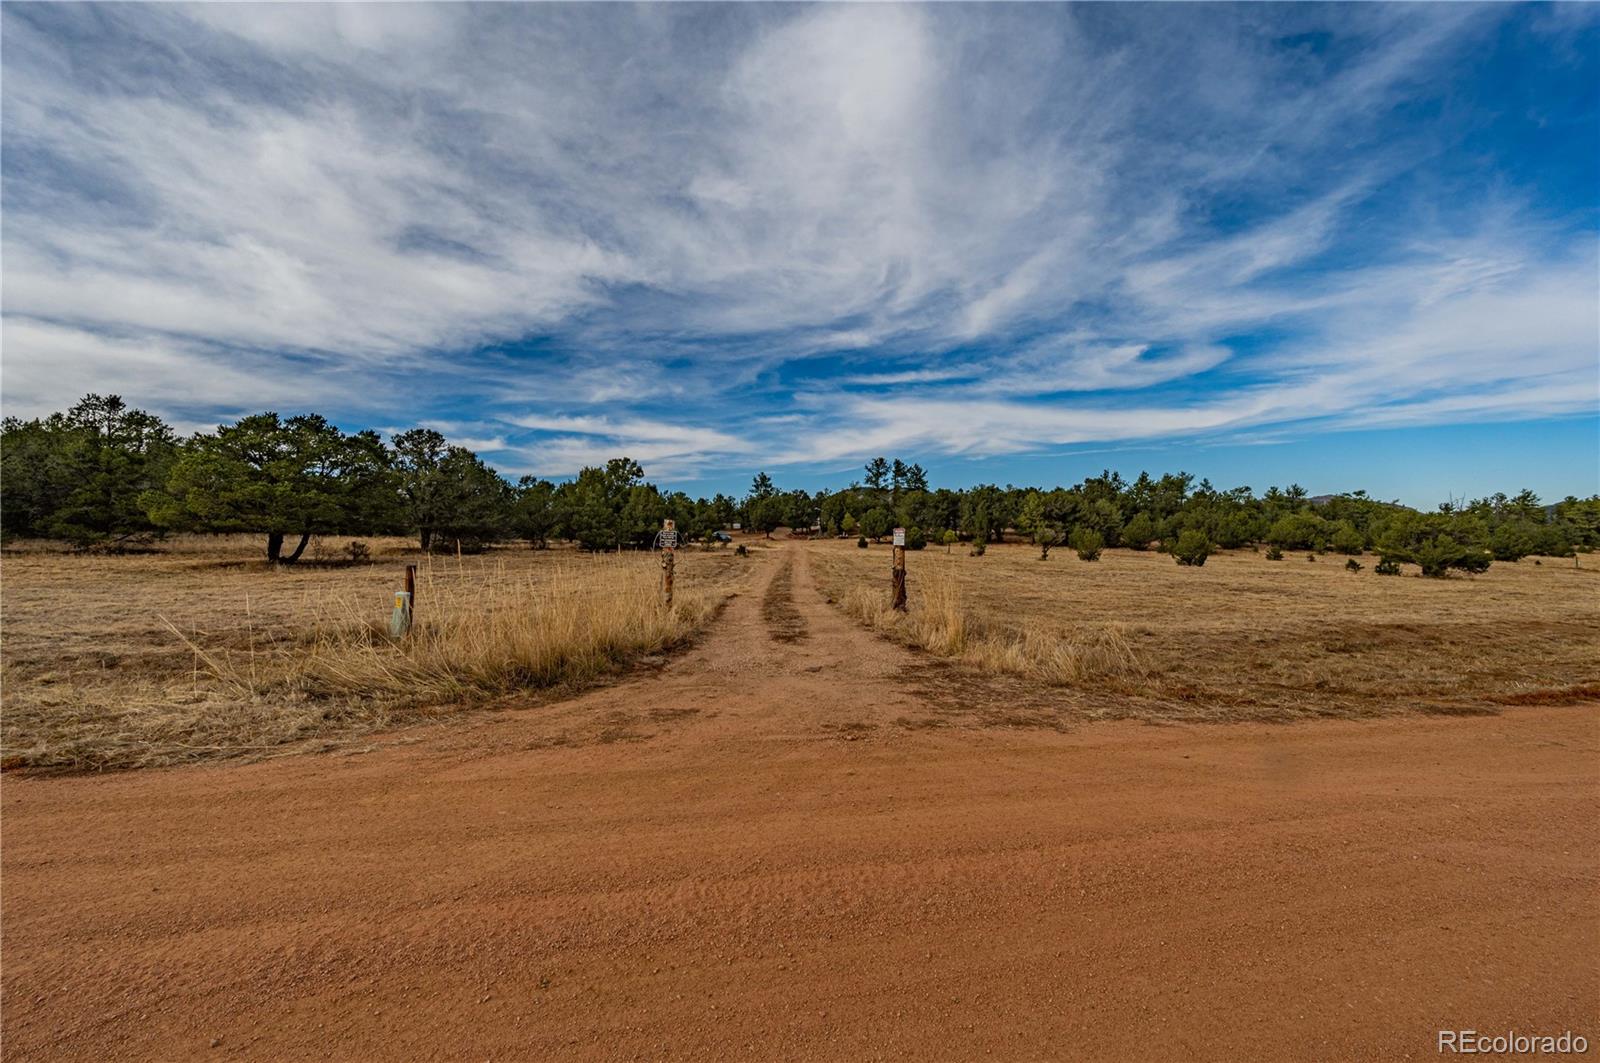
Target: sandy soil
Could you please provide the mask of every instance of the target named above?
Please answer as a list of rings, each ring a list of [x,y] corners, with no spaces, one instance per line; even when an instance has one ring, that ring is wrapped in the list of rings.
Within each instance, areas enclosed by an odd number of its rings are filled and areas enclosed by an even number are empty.
[[[862,632],[821,600],[804,548],[786,548],[761,592],[736,598],[709,638],[656,673],[555,706],[391,733],[371,752],[77,778],[6,778],[3,788],[3,1036],[7,1059],[491,1059],[594,1058],[1390,1059],[1435,1057],[1436,1029],[1600,1034],[1600,719],[1596,706],[1512,709],[1498,717],[1414,717],[1294,725],[1006,727],[966,704],[947,667]]]

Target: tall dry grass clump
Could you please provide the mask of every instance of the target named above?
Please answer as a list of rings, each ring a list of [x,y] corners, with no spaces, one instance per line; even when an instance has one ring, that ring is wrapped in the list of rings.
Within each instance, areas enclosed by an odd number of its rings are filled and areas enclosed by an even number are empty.
[[[0,729],[0,766],[87,770],[157,765],[238,755],[266,755],[293,743],[333,740],[444,713],[521,691],[581,685],[692,638],[727,595],[722,576],[681,578],[671,608],[660,603],[660,567],[653,555],[612,556],[553,561],[523,555],[513,563],[424,562],[418,575],[415,622],[409,635],[396,641],[387,634],[387,598],[361,568],[324,573],[215,574],[208,578],[240,587],[236,611],[185,611],[193,595],[146,616],[107,657],[84,646],[58,664],[33,657],[3,662],[7,697]],[[284,578],[304,581],[291,590]],[[263,593],[275,608],[261,608]]]
[[[1049,684],[1066,685],[1097,679],[1143,675],[1143,669],[1120,624],[1057,631],[1039,623],[1020,631],[987,622],[964,606],[958,582],[949,573],[933,568],[919,580],[920,593],[913,598],[906,613],[894,613],[883,592],[855,584],[840,602],[846,612],[874,629],[940,656],[954,658],[983,670],[1021,675]]]
[[[542,572],[508,573],[502,565],[448,575],[426,567],[418,575],[414,626],[405,638],[390,638],[385,619],[374,619],[370,601],[332,597],[324,602],[287,679],[316,694],[440,701],[586,681],[642,655],[663,651],[688,638],[712,612],[715,602],[690,588],[677,594],[670,609],[660,602],[659,566],[653,557],[598,557]],[[221,674],[237,683],[243,679],[237,658]]]

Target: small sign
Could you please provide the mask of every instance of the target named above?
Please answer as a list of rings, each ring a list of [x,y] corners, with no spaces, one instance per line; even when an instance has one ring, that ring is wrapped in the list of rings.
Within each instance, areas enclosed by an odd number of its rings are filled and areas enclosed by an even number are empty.
[[[675,530],[664,530],[660,533],[659,540],[661,548],[670,550],[675,548],[677,544],[678,534]]]
[[[741,524],[738,522],[734,522],[732,525],[732,530],[737,531],[741,530]]]
[[[906,546],[906,530],[902,527],[897,527],[893,529],[893,546],[902,547]]]
[[[405,591],[397,591],[389,625],[390,636],[397,639],[404,637],[410,630],[412,623],[412,594]]]
[[[675,520],[671,519],[663,519],[663,530],[668,532],[675,531]]]

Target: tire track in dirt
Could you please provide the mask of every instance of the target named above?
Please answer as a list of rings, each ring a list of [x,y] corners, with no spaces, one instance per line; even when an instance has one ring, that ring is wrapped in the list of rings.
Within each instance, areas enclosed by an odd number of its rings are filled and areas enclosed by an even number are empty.
[[[772,639],[781,643],[791,643],[806,639],[808,632],[806,621],[796,606],[793,595],[793,573],[794,563],[791,557],[785,557],[778,570],[770,580],[763,595],[762,606],[762,615]]]
[[[940,663],[873,635],[829,605],[815,585],[806,551],[793,545],[760,552],[768,571],[754,573],[753,588],[733,596],[712,628],[690,647],[646,673],[559,703],[499,715],[496,723],[465,727],[445,725],[427,736],[433,748],[471,756],[549,748],[628,743],[634,747],[667,741],[682,749],[787,742],[888,737],[904,729],[906,719],[926,719],[932,711],[920,687],[906,678]]]

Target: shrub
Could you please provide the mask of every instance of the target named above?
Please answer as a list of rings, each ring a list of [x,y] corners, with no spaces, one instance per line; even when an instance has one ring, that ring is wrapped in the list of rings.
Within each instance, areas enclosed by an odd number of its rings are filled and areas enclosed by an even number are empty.
[[[1052,526],[1042,526],[1035,531],[1033,537],[1035,542],[1040,548],[1040,560],[1047,560],[1050,548],[1060,541],[1060,532]]]
[[[943,532],[941,539],[946,548],[946,552],[949,553],[950,549],[959,539],[958,532],[948,529]]]
[[[1309,553],[1307,556],[1307,560],[1313,563],[1317,561],[1317,557],[1315,553]]]
[[[1335,528],[1329,542],[1331,549],[1335,552],[1350,555],[1357,555],[1363,552],[1365,544],[1363,536],[1350,521],[1341,521]]]
[[[1354,573],[1361,571],[1363,566],[1352,557],[1346,560],[1345,567],[1347,571]]]
[[[370,549],[364,541],[358,540],[352,540],[347,545],[345,549],[351,563],[361,563],[370,560]]]
[[[861,535],[878,541],[890,534],[895,525],[894,515],[882,507],[875,507],[867,512],[860,520],[859,529]]]
[[[1283,561],[1284,555],[1281,549],[1273,544],[1266,552],[1265,556],[1268,561]]]
[[[1493,559],[1491,536],[1482,519],[1473,513],[1437,514],[1428,515],[1400,512],[1389,521],[1380,540],[1380,553],[1396,560],[1416,563],[1423,569],[1423,575],[1433,578],[1444,578],[1452,568],[1471,573],[1486,571]],[[1501,542],[1502,552],[1514,552],[1515,543]]]
[[[1147,513],[1141,512],[1133,517],[1123,529],[1122,538],[1125,545],[1133,549],[1142,551],[1147,549],[1151,541],[1158,536],[1153,522]]]
[[[1465,545],[1446,535],[1441,535],[1421,543],[1414,549],[1412,559],[1421,566],[1423,575],[1432,578],[1445,578],[1449,569],[1454,568],[1470,573],[1480,573],[1487,570],[1492,559],[1489,552]]]
[[[868,548],[868,540],[864,534],[860,536],[858,536],[856,544],[858,548],[863,549]]]
[[[1191,526],[1204,530],[1214,549],[1232,549],[1242,547],[1250,540],[1248,520],[1236,519],[1236,513],[1196,513],[1190,516],[1186,522]]]
[[[1534,543],[1533,536],[1523,522],[1509,522],[1499,526],[1490,535],[1490,546],[1494,560],[1513,562],[1534,552]]]
[[[974,540],[969,551],[969,556],[980,557],[984,555],[986,551],[986,543],[980,538]]]
[[[912,526],[907,529],[906,536],[906,549],[913,550],[923,550],[927,544],[927,538],[925,534],[919,527]]]
[[[1413,552],[1414,559],[1421,567],[1423,576],[1433,578],[1443,578],[1447,575],[1450,562],[1460,555],[1460,545],[1446,536],[1438,536],[1420,543]]]
[[[1191,528],[1180,535],[1171,551],[1178,564],[1188,566],[1203,566],[1211,551],[1211,544],[1206,534]]]
[[[1311,549],[1319,546],[1327,530],[1327,522],[1313,513],[1302,512],[1282,516],[1272,523],[1266,535],[1267,541],[1278,546],[1291,549]]]
[[[1103,536],[1096,530],[1079,526],[1074,531],[1071,537],[1070,544],[1081,561],[1097,561],[1100,557],[1104,542]]]
[[[1375,573],[1382,575],[1397,575],[1401,574],[1401,567],[1398,561],[1384,555],[1374,568]]]
[[[1526,526],[1530,533],[1530,546],[1528,554],[1563,557],[1572,556],[1574,539],[1578,531],[1565,521],[1558,520],[1547,524],[1530,524]],[[1491,534],[1491,545],[1493,545],[1493,534]]]
[[[739,544],[735,550],[735,555],[742,557],[748,556],[748,550],[746,544]]]

